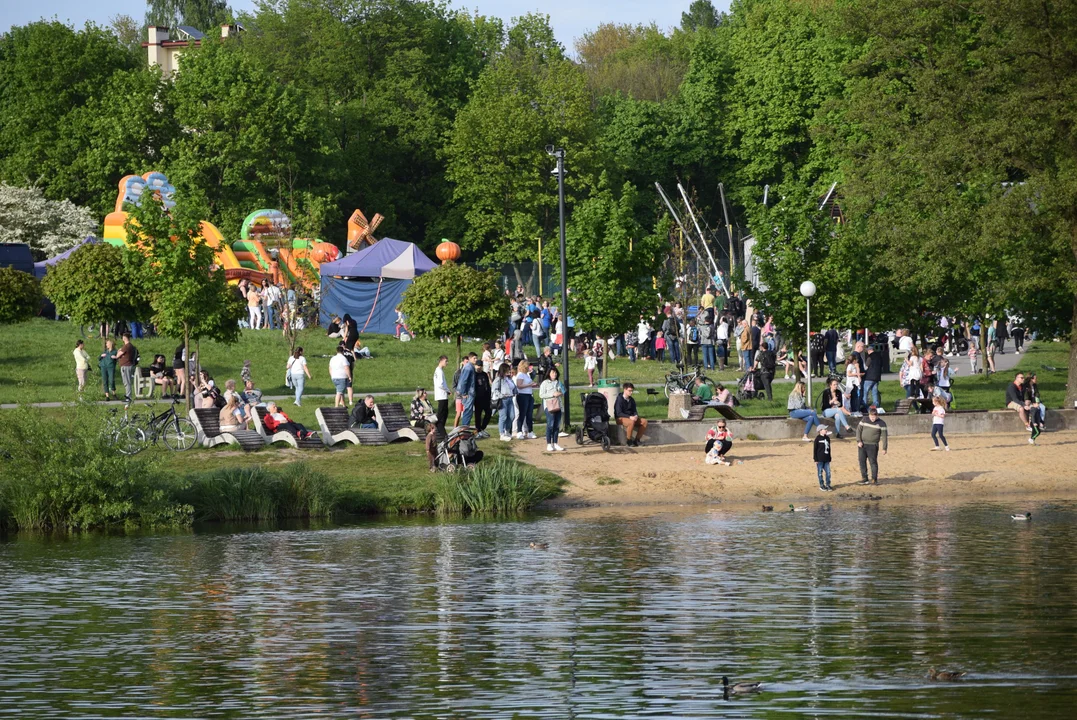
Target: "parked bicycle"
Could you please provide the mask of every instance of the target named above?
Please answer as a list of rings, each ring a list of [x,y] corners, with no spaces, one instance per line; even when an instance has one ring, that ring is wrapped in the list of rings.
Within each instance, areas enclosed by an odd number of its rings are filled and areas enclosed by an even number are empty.
[[[197,440],[197,430],[192,422],[178,413],[176,409],[178,399],[173,397],[170,407],[159,415],[151,411],[150,416],[144,420],[137,416],[131,421],[140,426],[143,431],[145,444],[157,443],[160,439],[168,449],[175,451],[185,451],[193,448]]]
[[[704,384],[710,386],[712,397],[717,391],[716,383],[714,381],[702,374],[702,370],[700,365],[696,365],[691,372],[672,372],[666,375],[664,391],[667,398],[675,391],[684,391],[690,394],[694,392],[696,378],[701,378]]]
[[[147,444],[146,434],[127,414],[127,406],[125,406],[123,416],[118,418],[118,410],[114,409],[110,411],[110,415],[106,422],[105,432],[110,444],[123,454],[128,455],[134,455],[141,451]]]

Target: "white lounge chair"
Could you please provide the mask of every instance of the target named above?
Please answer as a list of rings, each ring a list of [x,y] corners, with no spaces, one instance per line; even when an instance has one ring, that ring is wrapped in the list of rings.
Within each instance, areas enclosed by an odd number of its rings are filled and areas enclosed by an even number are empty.
[[[203,447],[213,447],[224,444],[238,444],[243,450],[248,451],[259,449],[265,446],[265,441],[256,431],[242,430],[231,432],[220,432],[219,410],[212,408],[207,409],[190,409],[188,416],[195,427]]]
[[[403,407],[402,403],[376,403],[375,408],[375,415],[379,428],[385,435],[388,441],[404,440],[419,441],[420,437],[417,431],[411,426]]]
[[[297,438],[294,434],[282,431],[270,434],[265,427],[263,420],[268,411],[263,407],[256,407],[256,412],[252,417],[256,432],[262,437],[266,445],[278,442],[285,442],[293,447],[308,449],[325,447],[322,439],[316,435],[309,438]]]

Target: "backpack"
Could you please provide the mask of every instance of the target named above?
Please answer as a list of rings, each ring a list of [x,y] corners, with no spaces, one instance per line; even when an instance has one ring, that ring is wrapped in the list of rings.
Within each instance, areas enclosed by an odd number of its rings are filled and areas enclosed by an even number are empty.
[[[134,354],[133,365],[140,365],[140,354],[137,348],[138,347],[132,346],[134,350]]]
[[[694,344],[699,343],[700,337],[699,330],[698,326],[692,326],[689,331],[689,341]]]

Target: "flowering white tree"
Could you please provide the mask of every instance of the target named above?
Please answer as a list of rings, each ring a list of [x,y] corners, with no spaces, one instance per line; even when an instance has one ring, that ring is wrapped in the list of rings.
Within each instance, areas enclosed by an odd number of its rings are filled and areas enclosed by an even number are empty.
[[[40,188],[23,188],[0,184],[0,243],[24,243],[50,257],[70,249],[96,230],[97,223],[89,209],[76,205],[68,200],[54,201],[45,198]]]

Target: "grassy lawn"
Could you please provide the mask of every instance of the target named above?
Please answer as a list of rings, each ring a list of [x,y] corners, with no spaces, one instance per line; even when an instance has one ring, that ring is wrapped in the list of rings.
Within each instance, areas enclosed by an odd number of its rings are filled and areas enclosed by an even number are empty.
[[[5,342],[0,346],[0,403],[66,401],[75,401],[75,379],[72,352],[80,328],[72,323],[35,319],[29,322],[4,327]],[[404,344],[387,335],[363,335],[362,339],[375,358],[357,362],[355,389],[356,395],[368,392],[397,392],[410,395],[417,386],[431,388],[433,371],[441,354],[450,356],[450,367],[455,359],[456,345],[419,339]],[[285,366],[288,356],[288,344],[280,332],[244,330],[239,342],[231,346],[213,342],[200,343],[202,364],[220,385],[228,378],[238,379],[244,361],[250,359],[255,383],[267,395],[288,395],[292,393],[284,384]],[[305,391],[308,395],[331,394],[333,390],[328,374],[328,362],[338,340],[325,336],[324,330],[315,328],[302,333],[299,342],[305,351],[313,378],[307,382]],[[639,384],[660,383],[673,368],[671,364],[646,361],[634,363],[620,358],[609,363],[608,375]],[[154,354],[161,353],[171,360],[179,341],[168,338],[152,338],[135,341],[145,366],[150,364]],[[88,384],[93,390],[87,395],[91,399],[102,398],[96,362],[102,343],[97,339],[86,339],[92,369]],[[573,359],[569,370],[574,386],[587,379],[582,361]],[[463,351],[481,353],[481,342],[464,342]],[[724,373],[720,379],[734,380],[737,373]]]

